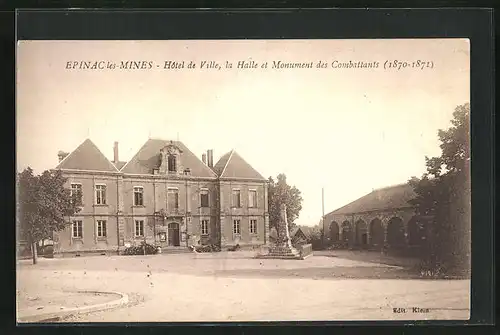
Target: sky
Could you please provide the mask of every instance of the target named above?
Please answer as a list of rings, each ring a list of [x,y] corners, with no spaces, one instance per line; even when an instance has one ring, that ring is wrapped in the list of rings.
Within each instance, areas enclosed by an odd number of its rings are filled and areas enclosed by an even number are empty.
[[[322,187],[326,214],[378,188],[406,182],[412,176],[420,176],[425,170],[425,156],[440,155],[437,130],[449,128],[455,106],[470,102],[469,40],[463,39],[417,39],[411,40],[302,40],[174,41],[20,41],[17,48],[16,109],[17,136],[16,145],[18,172],[29,166],[37,173],[57,166],[59,150],[71,152],[87,138],[91,139],[109,159],[113,159],[113,143],[118,140],[120,160],[128,161],[149,138],[179,139],[200,157],[208,149],[214,149],[214,161],[233,148],[265,178],[285,173],[289,184],[296,186],[302,193],[304,207],[295,223],[315,226],[322,217]],[[83,61],[116,64],[116,69],[77,69],[67,65]],[[154,65],[151,69],[119,70],[121,61],[147,61]],[[334,64],[350,62],[379,63],[377,68],[333,68]],[[312,68],[272,68],[273,60],[288,63],[314,63]],[[384,64],[395,62],[422,63],[425,67],[386,68]],[[164,69],[165,61],[184,62],[184,68]],[[221,69],[199,68],[203,61],[220,63]],[[236,68],[239,61],[256,62],[257,68]],[[318,61],[326,63],[327,68],[316,68]],[[193,69],[186,68],[191,60],[197,66]],[[226,62],[233,63],[233,68],[226,68]],[[268,68],[261,67],[267,61]]]

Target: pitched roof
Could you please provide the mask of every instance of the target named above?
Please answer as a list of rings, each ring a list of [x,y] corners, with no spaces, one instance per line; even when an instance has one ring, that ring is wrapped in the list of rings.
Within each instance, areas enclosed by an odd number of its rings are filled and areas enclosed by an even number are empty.
[[[313,231],[312,227],[302,226],[299,227],[299,228],[304,234],[307,238],[311,237]]]
[[[182,152],[182,166],[191,170],[191,176],[211,178],[215,178],[216,174],[206,165],[180,141],[174,141],[158,139],[149,139],[145,143],[133,157],[130,161],[123,166],[120,171],[124,173],[139,174],[152,174],[154,169],[159,167],[161,158],[160,153],[161,149],[170,144],[176,145]]]
[[[406,183],[374,190],[370,193],[328,214],[347,214],[371,211],[391,209],[409,207],[413,207],[407,202],[416,196],[411,186]]]
[[[232,151],[229,151],[229,152],[223,155],[219,160],[213,167],[213,171],[218,175],[220,176],[225,168],[230,156],[231,156]]]
[[[213,170],[222,178],[239,178],[252,179],[267,180],[249,164],[248,164],[234,149],[222,156],[219,160],[214,166]]]
[[[127,162],[125,161],[120,161],[116,162],[112,162],[116,167],[119,171]]]
[[[296,235],[300,231],[306,238],[310,238],[312,233],[312,229],[309,227],[301,226],[297,226],[295,227],[294,227],[291,233],[291,235],[292,237]]]
[[[117,168],[113,165],[90,139],[87,139],[82,143],[73,151],[69,154],[57,165],[56,169],[81,170],[88,170],[108,172],[118,172]]]

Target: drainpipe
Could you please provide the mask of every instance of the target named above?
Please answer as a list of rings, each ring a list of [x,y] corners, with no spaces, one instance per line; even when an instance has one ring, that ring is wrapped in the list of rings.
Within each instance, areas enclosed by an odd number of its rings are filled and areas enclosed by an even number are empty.
[[[265,246],[267,242],[266,237],[266,220],[265,222],[266,216],[266,206],[267,208],[267,213],[269,209],[269,206],[267,202],[268,200],[267,201],[266,193],[267,181],[263,184],[264,196],[264,213],[263,217],[264,225],[264,244]],[[269,214],[268,215],[269,217]]]
[[[117,196],[116,211],[116,219],[117,226],[116,224],[117,230],[117,254],[119,254],[120,248],[120,229],[119,225],[120,225],[119,219],[120,205],[120,200],[119,195],[120,197],[119,190],[119,177],[118,175],[116,179],[117,183],[116,185],[117,187],[116,191]]]
[[[189,248],[188,227],[188,217],[187,213],[188,207],[188,185],[187,174],[187,170],[184,170],[185,178],[185,220],[186,228],[185,233],[186,243],[186,247]]]
[[[156,184],[153,178],[153,233],[155,248],[156,246],[157,240],[156,229],[156,222],[158,215],[157,217],[156,210]],[[144,202],[144,199],[143,200]]]

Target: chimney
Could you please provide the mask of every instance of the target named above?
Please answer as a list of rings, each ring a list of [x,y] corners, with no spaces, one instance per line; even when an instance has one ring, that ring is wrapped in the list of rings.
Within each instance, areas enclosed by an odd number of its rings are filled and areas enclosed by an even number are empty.
[[[68,153],[61,151],[59,151],[58,154],[59,162],[61,162],[68,154]]]
[[[116,140],[114,143],[114,163],[117,163],[119,161],[118,148],[118,143]]]
[[[213,150],[211,149],[207,151],[207,162],[209,167],[212,168],[213,166]]]
[[[202,160],[204,164],[207,164],[207,156],[204,152],[202,155]]]

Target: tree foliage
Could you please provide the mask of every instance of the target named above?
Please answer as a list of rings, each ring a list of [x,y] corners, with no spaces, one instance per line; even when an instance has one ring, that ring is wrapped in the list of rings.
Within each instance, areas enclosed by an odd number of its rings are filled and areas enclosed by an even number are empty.
[[[410,202],[416,206],[417,216],[421,218],[420,223],[427,232],[424,260],[424,264],[429,270],[440,271],[448,271],[469,269],[470,261],[470,142],[469,122],[470,118],[470,107],[469,103],[456,107],[453,115],[452,126],[446,130],[439,130],[438,135],[440,142],[441,153],[439,157],[425,158],[427,170],[421,178],[412,177],[409,181],[417,196]]]
[[[280,219],[280,207],[283,202],[286,206],[286,213],[290,231],[297,225],[293,222],[297,219],[302,208],[302,200],[301,192],[294,186],[288,185],[285,174],[279,174],[276,181],[271,177],[269,177],[269,187],[268,191],[269,201],[269,213],[270,227],[276,227]]]
[[[73,215],[80,210],[78,206],[80,195],[71,195],[70,190],[64,187],[66,180],[62,175],[61,171],[45,171],[40,175],[34,175],[32,169],[28,167],[17,176],[18,204],[18,212],[17,221],[19,225],[19,237],[27,241],[31,245],[45,239],[51,238],[54,231],[59,231],[65,228],[69,216]]]

